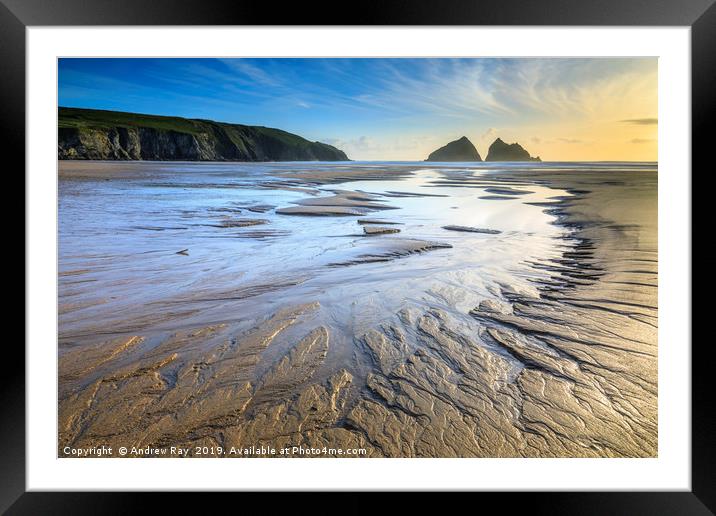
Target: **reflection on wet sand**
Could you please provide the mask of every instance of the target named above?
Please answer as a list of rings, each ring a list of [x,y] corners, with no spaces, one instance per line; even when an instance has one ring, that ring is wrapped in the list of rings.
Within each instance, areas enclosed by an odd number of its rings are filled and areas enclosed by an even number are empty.
[[[430,168],[413,164],[363,165],[251,164],[137,164],[60,162],[60,253],[59,446],[174,446],[363,448],[373,457],[649,457],[657,454],[657,291],[656,168],[647,164],[530,164],[519,166]]]

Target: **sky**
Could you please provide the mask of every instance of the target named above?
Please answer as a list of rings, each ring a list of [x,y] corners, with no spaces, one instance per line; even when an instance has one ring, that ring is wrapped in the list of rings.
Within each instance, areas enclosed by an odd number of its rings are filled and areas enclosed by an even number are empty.
[[[354,160],[424,160],[430,152],[452,140],[467,135],[484,159],[489,146],[498,136],[508,143],[517,142],[544,161],[657,161],[657,58],[520,58],[422,59],[414,58],[316,59],[117,58],[62,58],[58,66],[58,105],[206,119],[224,122],[275,127],[336,146]]]

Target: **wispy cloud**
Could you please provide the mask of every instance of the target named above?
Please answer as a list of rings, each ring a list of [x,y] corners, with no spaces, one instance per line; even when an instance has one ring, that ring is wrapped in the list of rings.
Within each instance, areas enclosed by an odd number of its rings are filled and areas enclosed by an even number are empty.
[[[223,59],[218,60],[225,65],[230,71],[236,74],[242,75],[249,79],[255,83],[260,85],[273,87],[282,85],[281,76],[276,74],[272,74],[263,69],[258,66],[252,64],[246,60],[242,59]]]
[[[635,125],[658,125],[658,118],[639,118],[637,119],[630,119],[622,120],[619,122]]]
[[[502,120],[512,122],[549,117],[553,120],[598,117],[606,120],[611,114],[631,112],[635,98],[643,98],[648,104],[654,91],[655,68],[651,59],[489,59],[457,60],[422,60],[408,73],[402,60],[386,60],[372,75],[355,78],[358,83],[364,83],[364,91],[353,99],[356,103],[408,115],[463,119]]]

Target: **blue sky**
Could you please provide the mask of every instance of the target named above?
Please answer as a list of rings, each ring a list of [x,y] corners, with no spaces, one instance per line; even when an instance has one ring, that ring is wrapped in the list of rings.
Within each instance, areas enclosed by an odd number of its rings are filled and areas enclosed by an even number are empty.
[[[59,59],[58,95],[59,105],[210,119],[219,121],[276,127],[343,148],[352,159],[424,159],[434,148],[466,134],[484,157],[490,144],[498,135],[507,141],[518,141],[532,153],[550,159],[656,159],[656,124],[628,122],[657,118],[656,58],[565,59],[185,59],[72,59]]]

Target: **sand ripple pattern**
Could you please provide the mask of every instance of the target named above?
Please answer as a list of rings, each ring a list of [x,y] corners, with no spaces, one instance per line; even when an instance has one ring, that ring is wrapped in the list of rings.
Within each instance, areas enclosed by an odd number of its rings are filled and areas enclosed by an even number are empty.
[[[354,337],[354,362],[330,368],[326,359],[331,350],[332,330],[324,325],[311,326],[311,316],[319,307],[314,303],[282,309],[238,335],[220,325],[177,331],[148,349],[143,334],[111,339],[92,348],[66,352],[60,359],[60,446],[125,445],[128,441],[137,446],[293,446],[365,448],[370,457],[652,457],[657,455],[657,306],[656,177],[645,173],[623,173],[616,187],[585,171],[579,175],[537,171],[491,177],[508,189],[538,182],[567,189],[573,196],[545,204],[561,224],[574,230],[557,244],[562,251],[558,258],[530,263],[534,270],[549,273],[536,281],[538,294],[521,292],[504,284],[497,299],[484,299],[467,314],[478,323],[478,332],[467,332],[453,314],[430,304],[402,309],[387,322]]]

